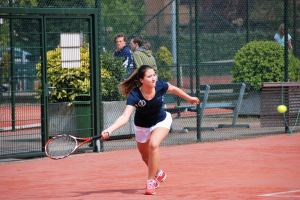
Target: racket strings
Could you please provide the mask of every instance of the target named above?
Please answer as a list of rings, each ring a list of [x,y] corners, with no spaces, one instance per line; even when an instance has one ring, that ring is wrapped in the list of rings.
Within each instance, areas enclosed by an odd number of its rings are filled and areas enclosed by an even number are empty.
[[[56,159],[62,158],[65,157],[69,155],[73,152],[77,145],[77,143],[76,139],[68,136],[58,136],[60,137],[53,138],[48,144],[46,150],[48,155],[53,158]]]

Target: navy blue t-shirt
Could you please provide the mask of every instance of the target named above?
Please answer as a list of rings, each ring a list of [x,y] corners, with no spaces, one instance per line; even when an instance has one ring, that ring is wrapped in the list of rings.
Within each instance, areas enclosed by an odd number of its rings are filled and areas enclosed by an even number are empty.
[[[148,128],[162,121],[166,118],[166,113],[162,107],[163,103],[163,96],[166,92],[168,89],[168,85],[166,82],[162,81],[157,81],[156,84],[155,88],[156,92],[155,96],[150,100],[149,101],[144,98],[139,88],[138,87],[132,90],[129,95],[127,101],[126,105],[131,105],[135,107],[136,107],[136,111],[134,119],[134,122],[136,126]]]

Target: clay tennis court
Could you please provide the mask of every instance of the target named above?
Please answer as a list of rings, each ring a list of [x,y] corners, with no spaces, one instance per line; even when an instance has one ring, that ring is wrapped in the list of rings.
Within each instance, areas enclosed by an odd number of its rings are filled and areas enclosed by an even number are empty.
[[[41,122],[41,107],[32,105],[30,106],[21,106],[19,105],[15,107],[15,125],[18,126],[22,126],[32,124],[37,124]],[[13,126],[12,125],[12,111],[10,106],[4,107],[0,107],[0,118],[1,116],[0,124],[0,128],[9,127]]]
[[[290,136],[286,134],[250,139],[173,146],[160,148],[161,156],[161,166],[167,173],[168,177],[156,191],[156,195],[148,196],[144,194],[147,172],[147,168],[141,160],[138,151],[135,149],[97,153],[88,153],[73,155],[63,160],[52,160],[48,158],[41,158],[12,163],[4,160],[0,160],[0,187],[1,199],[106,199],[225,199],[258,199],[262,200],[281,199],[300,199],[300,133]]]

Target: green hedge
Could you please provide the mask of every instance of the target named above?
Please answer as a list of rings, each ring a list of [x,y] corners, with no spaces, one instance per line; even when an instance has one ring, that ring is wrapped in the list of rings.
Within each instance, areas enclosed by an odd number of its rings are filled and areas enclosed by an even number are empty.
[[[284,47],[276,42],[272,41],[252,41],[241,48],[236,54],[234,58],[234,64],[232,72],[233,76],[232,82],[236,83],[241,82],[250,82],[252,87],[256,90],[261,90],[263,82],[283,82],[285,77]],[[289,79],[296,82],[300,80],[300,62],[289,50],[288,57],[288,61]]]

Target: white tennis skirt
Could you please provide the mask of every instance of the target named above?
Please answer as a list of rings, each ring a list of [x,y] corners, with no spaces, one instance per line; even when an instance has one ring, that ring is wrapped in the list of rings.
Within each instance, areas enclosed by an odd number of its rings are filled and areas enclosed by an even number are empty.
[[[140,143],[144,143],[148,141],[150,138],[152,132],[155,128],[160,127],[164,127],[170,130],[172,123],[172,117],[170,113],[168,112],[166,112],[166,118],[162,121],[156,124],[149,128],[141,127],[134,125],[135,135],[136,141]]]

